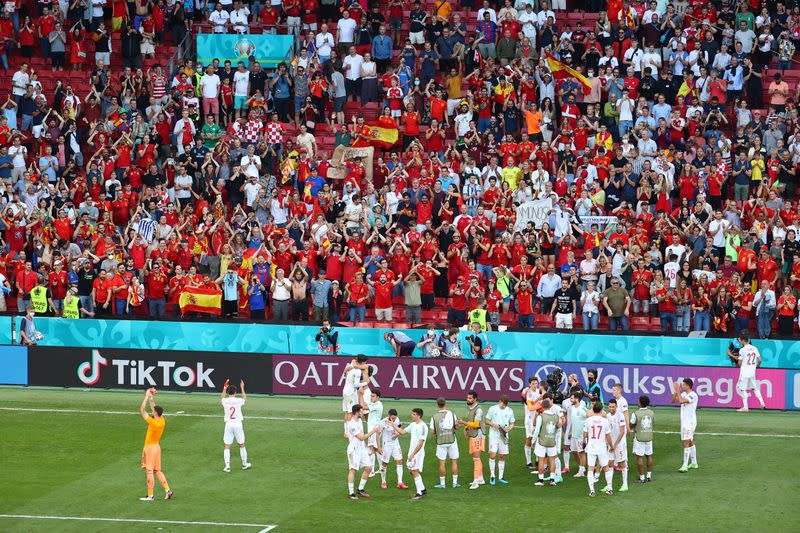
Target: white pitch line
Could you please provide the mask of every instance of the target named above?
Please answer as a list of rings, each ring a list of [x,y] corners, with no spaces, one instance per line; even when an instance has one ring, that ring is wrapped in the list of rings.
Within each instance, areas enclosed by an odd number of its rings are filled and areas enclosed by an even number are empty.
[[[131,415],[139,416],[139,412],[125,411],[101,410],[26,408],[20,407],[0,407],[0,411],[42,412],[45,413],[86,414]],[[745,433],[713,432],[696,432],[697,435],[712,436],[752,437],[765,438],[770,437],[775,438],[800,438],[800,434],[767,434]],[[246,419],[280,421],[303,422],[318,422],[329,423],[334,422],[341,423],[342,419],[329,419],[298,417],[245,416]],[[219,418],[219,415],[203,414],[195,414],[182,412],[179,414],[173,414],[170,416],[183,417],[214,418]],[[680,432],[670,431],[654,431],[654,433],[662,434],[675,435],[680,434]]]
[[[257,533],[266,533],[276,528],[276,525],[266,524],[239,523],[227,522],[195,521],[162,520],[142,519],[132,519],[97,517],[78,517],[58,516],[36,515],[10,514],[0,514],[0,518],[19,519],[33,519],[50,520],[104,522],[131,523],[166,524],[175,525],[198,525],[228,527],[244,527],[263,528]]]

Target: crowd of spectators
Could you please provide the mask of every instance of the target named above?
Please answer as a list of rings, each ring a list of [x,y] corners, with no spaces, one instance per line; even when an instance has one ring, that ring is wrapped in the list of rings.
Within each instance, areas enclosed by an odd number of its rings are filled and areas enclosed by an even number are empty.
[[[3,285],[8,302],[61,316],[72,295],[79,299],[79,317],[176,316],[181,293],[198,288],[220,290],[222,315],[273,319],[424,323],[445,313],[448,325],[479,324],[479,328],[556,326],[628,330],[632,317],[658,317],[662,332],[737,331],[754,321],[760,336],[794,334],[800,285],[797,186],[800,145],[795,47],[800,39],[799,2],[590,0],[569,6],[584,11],[580,18],[567,15],[564,0],[430,2],[310,0],[207,3],[159,1],[21,2],[3,3],[0,59],[12,79],[0,120],[0,176],[6,185],[2,197]],[[256,31],[295,34],[294,57],[272,70],[255,60],[198,65],[187,56],[169,73],[164,48],[205,27],[219,33]],[[376,149],[373,169],[357,158],[344,164],[344,178],[334,177],[333,146],[364,142],[365,117],[401,132],[393,149]],[[53,70],[86,69],[89,82],[83,95],[61,81],[46,88],[30,65],[31,58],[49,58]],[[551,202],[543,221],[517,224],[517,206],[542,199]],[[563,77],[545,53],[586,77]]]

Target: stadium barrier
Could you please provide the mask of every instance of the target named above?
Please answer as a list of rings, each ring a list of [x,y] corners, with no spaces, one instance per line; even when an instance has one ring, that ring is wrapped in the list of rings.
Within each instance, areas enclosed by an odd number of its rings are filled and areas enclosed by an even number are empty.
[[[219,392],[225,379],[233,379],[235,384],[240,379],[247,379],[249,392],[271,394],[272,376],[271,355],[220,352],[74,348],[33,346],[28,348],[27,384],[37,386],[116,388],[142,389],[152,387],[162,389],[189,392]]]
[[[319,326],[253,323],[238,321],[195,322],[191,321],[107,320],[74,320],[36,316],[36,327],[45,337],[38,343],[43,346],[72,346],[96,348],[175,350],[213,352],[296,354],[328,354],[315,340]],[[696,338],[648,335],[585,334],[577,330],[569,333],[525,332],[490,332],[485,334],[492,349],[487,359],[507,361],[549,361],[563,363],[609,363],[690,366],[729,366],[726,352],[731,340],[727,338]],[[385,333],[393,330],[377,328],[343,328],[334,328],[338,332],[339,354],[347,356],[364,353],[374,357],[394,357],[393,349],[383,338]],[[762,354],[764,368],[800,369],[800,342],[784,340],[756,340],[754,344]],[[0,344],[11,344],[11,317],[0,317]],[[405,333],[416,342],[426,334],[426,329],[405,329]],[[461,332],[461,352],[465,358],[470,359],[466,333]],[[414,356],[422,358],[422,351],[415,348]],[[17,339],[20,320],[16,318]]]
[[[218,392],[226,379],[247,381],[249,392],[266,394],[339,396],[343,385],[343,370],[349,361],[348,357],[324,355],[259,354],[223,352],[34,346],[30,347],[2,346],[0,350],[0,384],[92,388],[117,388],[142,389],[150,387],[183,392]],[[375,357],[369,360],[373,368],[372,387],[380,389],[385,397],[427,399],[443,396],[451,400],[463,400],[469,391],[474,390],[485,400],[496,400],[504,393],[514,398],[525,387],[528,377],[535,376],[543,381],[557,365],[568,374],[575,373],[584,384],[590,368],[597,370],[599,383],[606,398],[610,397],[612,385],[620,383],[630,400],[647,393],[654,405],[669,405],[671,395],[670,383],[686,377],[693,377],[702,407],[739,407],[740,401],[735,389],[739,371],[734,366],[713,366],[663,365],[536,361],[483,361],[479,363],[467,360]],[[761,368],[758,375],[762,394],[769,409],[800,409],[800,371]]]

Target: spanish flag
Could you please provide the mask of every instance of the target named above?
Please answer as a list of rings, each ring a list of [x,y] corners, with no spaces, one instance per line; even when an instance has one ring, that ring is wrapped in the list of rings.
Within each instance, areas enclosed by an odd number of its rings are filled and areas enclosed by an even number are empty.
[[[221,311],[221,292],[209,288],[196,287],[188,289],[181,293],[179,300],[179,304],[182,313],[191,312],[210,313],[208,314],[220,315]]]
[[[591,83],[588,79],[572,68],[557,59],[551,54],[549,52],[545,52],[545,56],[549,67],[553,75],[554,79],[565,79],[570,77],[574,78],[585,87],[584,94],[591,90]]]
[[[399,136],[399,132],[396,124],[392,125],[376,122],[371,122],[364,125],[358,133],[359,137],[354,140],[352,146],[355,147],[361,147],[372,146],[387,149],[392,147],[397,143]]]
[[[256,248],[251,248],[246,249],[243,254],[241,268],[247,270],[252,271],[254,263],[256,259],[256,252],[259,250]]]

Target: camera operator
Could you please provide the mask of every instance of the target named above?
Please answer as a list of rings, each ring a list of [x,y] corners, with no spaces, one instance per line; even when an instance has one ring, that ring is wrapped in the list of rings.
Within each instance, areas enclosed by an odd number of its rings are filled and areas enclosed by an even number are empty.
[[[602,389],[600,385],[597,381],[598,373],[596,369],[590,369],[587,373],[588,382],[586,390],[586,394],[591,402],[599,402],[603,403],[603,396]]]
[[[338,332],[333,331],[333,328],[328,320],[324,320],[315,338],[318,344],[318,348],[320,352],[337,355],[339,350],[338,339]]]
[[[469,334],[466,338],[473,356],[477,359],[482,359],[491,357],[491,345],[485,332],[478,321],[474,321],[470,324],[471,328]]]

